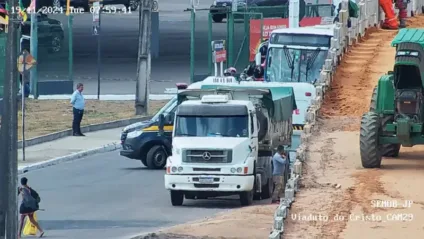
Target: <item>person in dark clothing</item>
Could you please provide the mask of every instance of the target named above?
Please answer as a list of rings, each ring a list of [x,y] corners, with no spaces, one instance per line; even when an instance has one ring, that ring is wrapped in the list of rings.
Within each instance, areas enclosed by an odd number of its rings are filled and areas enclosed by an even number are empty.
[[[85,105],[85,101],[84,97],[82,93],[84,87],[82,83],[78,83],[76,89],[72,95],[71,98],[70,102],[73,106],[73,121],[72,126],[73,132],[73,136],[86,136],[81,132],[80,125],[83,117]]]
[[[39,202],[40,201],[35,198],[34,199],[34,194],[38,195],[35,191],[28,186],[28,180],[26,177],[22,177],[24,178],[21,178],[21,187],[19,187],[18,191],[18,195],[22,195],[22,198],[19,210],[20,216],[20,221],[18,234],[18,238],[22,237],[21,236],[22,231],[25,219],[28,215],[29,221],[37,228],[40,233],[40,238],[44,236],[44,232],[43,230],[38,223],[34,218],[34,213],[39,210]]]

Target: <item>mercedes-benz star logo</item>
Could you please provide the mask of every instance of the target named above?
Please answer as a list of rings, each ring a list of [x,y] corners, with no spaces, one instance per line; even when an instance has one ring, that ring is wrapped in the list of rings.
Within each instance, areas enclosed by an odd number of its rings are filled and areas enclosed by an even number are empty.
[[[204,152],[202,156],[204,160],[210,160],[211,159],[211,155],[210,152]]]

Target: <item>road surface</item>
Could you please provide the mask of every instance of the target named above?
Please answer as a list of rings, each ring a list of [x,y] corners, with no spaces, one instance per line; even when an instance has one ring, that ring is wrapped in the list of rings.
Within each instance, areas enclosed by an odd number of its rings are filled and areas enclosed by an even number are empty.
[[[102,78],[102,94],[135,94],[135,86],[138,40],[138,11],[130,13],[102,14],[101,30]],[[176,82],[189,82],[190,36],[190,12],[183,12],[189,5],[189,1],[180,0],[176,1],[165,0],[160,2],[160,51],[158,59],[152,59],[152,74],[151,93],[163,93],[166,88],[174,88]],[[92,35],[92,14],[82,14],[74,16],[74,83],[82,82],[86,85],[85,90],[87,94],[97,94],[97,42],[96,37]],[[58,54],[48,54],[40,48],[39,52],[39,80],[50,80],[67,79],[68,73],[68,31],[67,17],[63,15],[50,15],[50,17],[62,21],[65,32],[64,50]],[[207,74],[207,31],[208,27],[207,18],[208,11],[198,11],[196,23],[196,74]],[[226,24],[213,24],[214,32],[213,39],[226,39]],[[208,8],[213,1],[209,0],[200,2],[199,8]]]
[[[117,152],[110,152],[89,157],[79,160],[50,167],[26,173],[30,185],[39,192],[42,200],[40,207],[46,210],[38,213],[38,217],[42,227],[46,230],[46,236],[50,238],[72,239],[79,238],[94,238],[111,239],[128,238],[143,232],[149,232],[162,227],[166,227],[206,217],[222,211],[239,207],[239,201],[231,199],[211,200],[186,200],[183,207],[173,207],[170,202],[169,194],[164,188],[164,170],[147,170],[137,161],[129,160],[119,156]]]

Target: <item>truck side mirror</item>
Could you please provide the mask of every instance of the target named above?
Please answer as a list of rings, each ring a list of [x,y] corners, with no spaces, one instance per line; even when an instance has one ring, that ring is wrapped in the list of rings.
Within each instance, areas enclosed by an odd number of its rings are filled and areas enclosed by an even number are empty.
[[[164,115],[162,114],[159,115],[158,124],[159,132],[163,132],[164,131],[165,119]]]
[[[256,53],[255,58],[255,64],[258,66],[262,65],[261,64],[261,54],[260,53]]]

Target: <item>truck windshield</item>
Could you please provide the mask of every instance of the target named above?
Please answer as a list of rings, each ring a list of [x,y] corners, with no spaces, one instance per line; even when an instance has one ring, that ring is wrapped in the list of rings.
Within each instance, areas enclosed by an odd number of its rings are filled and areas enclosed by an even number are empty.
[[[286,47],[276,48],[269,48],[266,70],[266,80],[273,82],[306,82],[313,83],[319,79],[321,69],[327,56],[328,50],[324,50],[320,48],[312,49],[291,49]]]
[[[174,136],[176,137],[180,136],[199,137],[248,137],[248,116],[213,116],[215,117],[207,116],[177,116]]]

